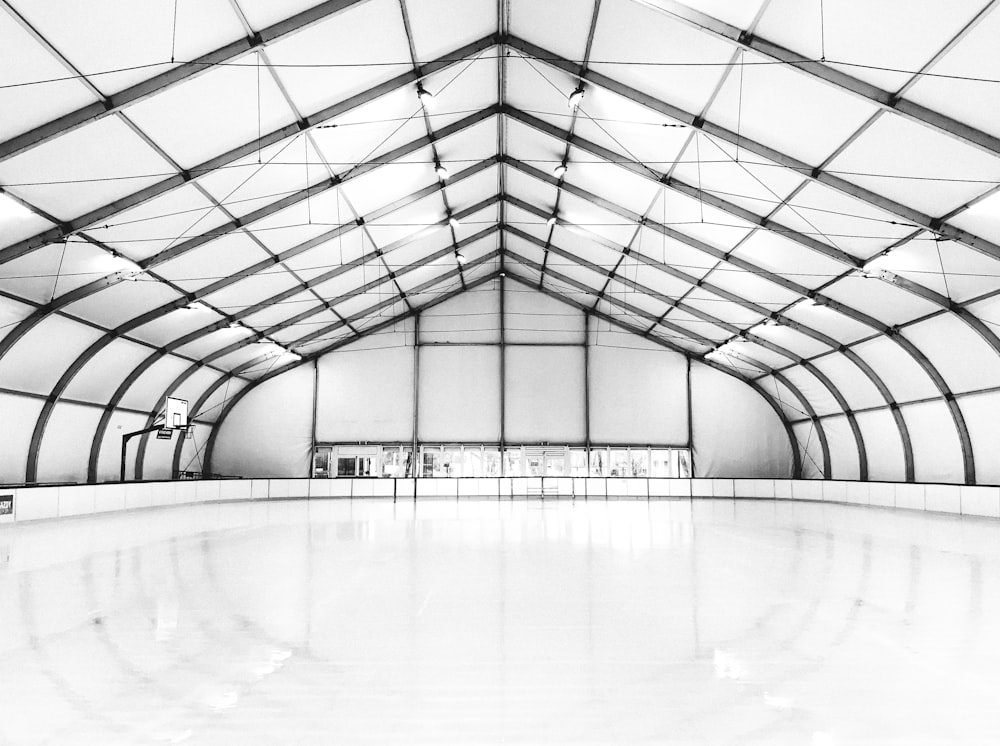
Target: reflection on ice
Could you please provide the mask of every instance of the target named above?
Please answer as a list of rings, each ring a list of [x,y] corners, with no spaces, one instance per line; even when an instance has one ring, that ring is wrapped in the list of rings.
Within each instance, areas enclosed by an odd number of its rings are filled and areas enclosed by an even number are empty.
[[[192,506],[0,528],[6,561],[0,568],[0,743],[351,743],[365,740],[407,743],[512,743],[739,742],[825,746],[894,740],[971,741],[1000,732],[993,696],[1000,687],[1000,522],[827,505],[748,501],[332,501]]]

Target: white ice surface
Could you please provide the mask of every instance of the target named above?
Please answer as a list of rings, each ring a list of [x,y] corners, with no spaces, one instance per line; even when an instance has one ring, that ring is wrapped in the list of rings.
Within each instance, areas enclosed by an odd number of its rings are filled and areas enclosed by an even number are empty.
[[[0,527],[0,744],[52,744],[663,743],[859,744],[994,743],[999,735],[1000,521],[846,506],[765,501],[619,501],[337,500],[203,505]]]

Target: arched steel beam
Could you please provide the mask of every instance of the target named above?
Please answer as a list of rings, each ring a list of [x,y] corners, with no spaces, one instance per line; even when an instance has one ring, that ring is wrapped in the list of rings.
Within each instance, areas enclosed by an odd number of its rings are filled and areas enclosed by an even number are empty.
[[[635,259],[658,271],[738,305],[763,317],[772,319],[829,347],[832,352],[840,352],[850,359],[873,384],[889,407],[893,408],[894,418],[903,448],[905,478],[909,483],[915,480],[912,444],[908,428],[889,389],[879,375],[856,353],[833,338],[782,314],[760,306],[714,284],[695,277],[640,252],[627,252]],[[608,239],[579,226],[564,224],[566,228],[581,235],[588,240],[617,253],[622,252],[622,248]],[[712,317],[697,307],[662,296],[661,301],[710,323],[715,323]],[[504,199],[523,210],[546,220],[550,216],[547,211],[510,195],[505,195]],[[511,226],[507,226],[507,231],[537,243],[535,238]],[[565,256],[566,252],[550,242],[549,249],[552,253]],[[568,257],[575,261],[580,259],[573,255]],[[802,359],[798,356],[794,356],[795,362]],[[739,329],[733,331],[738,335]]]
[[[684,310],[737,336],[799,363],[817,378],[833,397],[844,413],[851,428],[859,458],[859,479],[867,482],[868,472],[868,460],[865,442],[853,412],[837,386],[819,369],[790,350],[759,336],[683,303],[679,303],[657,291],[624,276],[618,276],[618,282],[666,305]],[[580,267],[587,269],[601,277],[609,276],[608,270],[555,246],[512,226],[504,226],[505,230],[534,245],[558,255]],[[673,332],[691,337],[703,345],[716,347],[715,341],[672,324],[663,316],[649,315],[654,325],[668,328]],[[621,303],[618,299],[602,290],[591,288],[591,292],[598,298],[615,305]],[[576,286],[577,282],[549,268],[549,275]],[[828,479],[832,474],[832,462],[827,458]],[[763,365],[772,375],[776,372],[769,366]],[[508,252],[511,257],[523,262],[522,258]],[[753,360],[754,365],[759,367],[764,364]],[[629,313],[635,314],[630,308]]]
[[[783,276],[760,267],[746,260],[732,256],[710,245],[679,232],[646,217],[643,224],[650,228],[724,262],[757,275],[798,295],[809,298],[881,333],[902,347],[929,376],[943,399],[949,402],[953,423],[962,446],[964,478],[967,484],[975,484],[975,468],[970,436],[966,423],[949,387],[930,360],[912,343],[892,328],[878,320],[853,308],[799,284]],[[541,181],[570,191],[574,194],[630,221],[637,222],[643,218],[620,206],[569,183],[554,184],[555,179],[533,167],[505,155],[503,162]],[[637,254],[637,259],[644,260],[642,254]]]
[[[624,84],[605,75],[588,70],[581,76],[575,64],[553,53],[515,36],[508,36],[504,43],[519,52],[598,87],[611,91],[648,109],[690,126],[718,139],[767,159],[798,173],[804,178],[831,188],[841,193],[869,204],[885,212],[891,213],[936,234],[941,235],[1000,260],[1000,246],[990,241],[857,185],[820,168],[811,166],[787,154],[748,138]]]
[[[584,313],[590,314],[620,328],[691,359],[690,352],[652,334],[647,330],[635,327],[612,316],[579,303],[574,300],[544,286],[540,287],[535,283],[508,272],[507,276],[525,286],[543,293],[575,308]],[[793,430],[783,410],[763,388],[757,381],[749,381],[735,373],[732,369],[710,360],[701,359],[696,361],[721,372],[751,386],[768,404],[776,414],[785,430],[788,439],[793,461],[792,478],[802,478],[802,469],[801,456]],[[806,401],[800,400],[804,406],[809,406]]]
[[[656,10],[673,19],[773,61],[781,63],[813,79],[852,95],[877,107],[882,111],[889,111],[992,155],[1000,157],[1000,139],[966,124],[852,76],[819,61],[804,59],[802,55],[718,19],[675,0],[636,0],[639,4]],[[967,33],[983,19],[998,4],[998,0],[990,0],[959,33],[956,39]]]
[[[193,60],[183,63],[94,103],[87,105],[0,143],[0,161],[4,160],[80,127],[112,115],[125,108],[201,75],[219,65],[229,62],[272,43],[277,42],[366,2],[368,0],[326,0],[293,16],[282,20],[246,37],[217,48]]]
[[[370,307],[310,333],[289,344],[289,349],[295,349],[345,327],[354,331],[354,324],[381,310],[405,299],[407,295],[400,290]],[[458,267],[418,285],[411,289],[410,294],[419,294],[453,277],[457,277],[464,283],[463,272],[467,272],[497,257],[499,252],[494,251],[466,264],[462,269]],[[393,279],[386,277],[371,282],[346,294],[331,304],[337,304],[363,294]],[[146,449],[150,433],[146,433],[140,438],[140,442],[136,455],[135,470],[136,478],[141,478]],[[234,369],[227,378],[239,375],[266,361],[268,357],[257,357]],[[401,274],[408,273],[427,265],[432,259],[426,258],[408,266]],[[162,407],[171,390],[167,389],[161,396],[157,405],[157,410]],[[454,249],[450,246],[445,250],[436,253],[435,259],[448,256]],[[498,229],[494,226],[483,230],[484,235],[494,233]],[[147,427],[151,426],[154,417],[151,413]],[[293,318],[298,319],[313,312],[307,312]],[[226,352],[220,351],[212,354],[226,354],[230,351],[228,347]],[[420,311],[409,304],[409,311]],[[283,321],[282,328],[293,325]],[[231,346],[237,349],[245,344]]]
[[[254,265],[240,273],[217,281],[174,301],[152,310],[108,332],[77,357],[57,383],[36,421],[26,466],[26,482],[34,482],[37,474],[37,460],[45,429],[55,404],[64,390],[89,360],[114,340],[143,325],[183,307],[193,300],[198,300],[327,241],[358,226],[356,221],[335,228]],[[21,322],[7,337],[0,340],[0,358],[23,336],[46,317],[43,306]],[[367,217],[369,221],[374,221],[443,189],[444,185],[439,182],[376,211]],[[493,159],[488,159],[457,173],[451,183],[456,183],[493,165]],[[242,313],[200,330],[206,335],[228,324],[229,320],[241,318],[250,314]],[[288,290],[289,296],[318,285],[318,277]],[[360,265],[366,256],[335,270],[337,274]],[[371,254],[378,258],[384,252],[376,251]],[[469,210],[487,206],[482,202]],[[485,202],[491,204],[497,200],[495,196]],[[91,458],[91,466],[96,468],[96,462]],[[172,351],[177,346],[168,346]]]
[[[227,403],[215,424],[207,445],[203,462],[205,470],[211,470],[212,458],[217,437],[225,418],[245,395],[256,386],[300,365],[354,342],[366,335],[390,326],[409,316],[434,304],[443,302],[462,293],[465,289],[458,289],[416,310],[391,318],[375,327],[316,351],[296,362],[275,370],[244,388]],[[800,454],[791,427],[782,411],[756,382],[748,382],[729,369],[709,361],[702,361],[706,365],[744,382],[756,390],[775,411],[787,433],[793,460],[793,478],[801,477],[801,465]],[[661,346],[688,357],[687,351],[664,340],[646,335],[640,330],[598,311],[596,315],[632,333],[649,338]],[[586,308],[559,294],[544,288],[542,292],[583,311],[590,312]],[[194,412],[204,405],[221,383],[218,383],[211,391],[207,391],[196,404]],[[174,471],[178,469],[183,443],[179,442],[175,448]],[[470,284],[470,288],[494,279],[500,275],[496,272]],[[534,284],[507,272],[507,276],[526,286],[538,289]]]
[[[226,322],[217,322],[179,338],[145,360],[130,373],[105,407],[92,444],[88,472],[88,481],[96,481],[99,452],[110,420],[120,401],[144,371],[167,353],[226,326]],[[202,358],[201,365],[209,363],[268,336],[288,328],[337,304],[351,299],[390,279],[386,277],[378,281],[374,281],[321,305],[315,306],[238,342],[217,350]],[[438,227],[421,230],[384,248],[371,252],[311,279],[310,284],[315,287],[391,252],[425,236]],[[232,316],[236,321],[246,318],[297,293],[297,287],[294,292],[286,291],[247,307]],[[199,369],[200,365],[192,365],[173,381],[160,398],[156,411],[168,397],[191,375]],[[450,248],[433,253],[423,260],[404,267],[393,274],[398,277],[450,253]],[[460,242],[458,246],[463,247],[496,232],[496,226],[490,226]],[[232,376],[232,371],[219,380],[227,380]],[[488,202],[496,201],[493,197]]]
[[[498,271],[488,274],[463,286],[448,292],[422,305],[387,319],[347,338],[339,340],[303,356],[300,360],[292,362],[269,372],[252,382],[231,398],[224,406],[207,442],[203,462],[205,470],[211,471],[212,456],[219,432],[224,420],[240,400],[255,387],[279,375],[365,337],[387,328],[421,312],[495,279],[499,275]],[[458,275],[457,269],[453,269],[421,286],[433,287],[450,278]],[[494,251],[474,263],[481,264],[497,258],[500,251]],[[215,389],[206,392],[195,405],[203,405],[220,384],[216,384]],[[384,302],[365,310],[362,315],[368,316]],[[474,262],[469,262],[466,266],[467,271]],[[175,453],[175,465],[180,455]]]
[[[70,234],[79,232],[94,224],[106,222],[110,217],[182,186],[205,174],[252,155],[263,149],[318,126],[418,80],[416,74],[410,71],[330,106],[300,121],[291,123],[231,150],[138,191],[120,198],[71,220],[59,222],[59,226],[0,249],[0,265],[52,243],[61,242]],[[489,36],[459,48],[424,66],[423,74],[428,75],[460,63],[464,59],[483,51],[497,43],[496,37]]]
[[[653,322],[654,327],[660,326],[703,346],[714,346],[714,341],[687,330],[664,321],[660,318],[613,296],[605,296],[588,285],[549,268],[548,276],[582,292],[592,295],[598,300],[603,299],[609,303],[623,309],[626,313]],[[796,397],[802,405],[803,410],[815,425],[820,441],[824,458],[823,475],[827,479],[831,478],[832,465],[827,437],[821,421],[811,404],[796,386],[782,376],[782,382]],[[507,257],[527,268],[540,272],[541,265],[508,249],[506,253]],[[747,355],[740,358],[762,371],[769,371],[776,376],[782,375],[765,364]],[[682,347],[675,346],[688,357],[707,363],[711,362],[702,355],[695,355]],[[648,330],[643,336],[652,339],[657,337]],[[596,308],[589,311],[594,314]],[[747,379],[738,376],[742,381]],[[860,447],[864,448],[862,440]],[[735,375],[731,370],[730,374]]]
[[[252,213],[237,221],[239,225],[223,226],[209,233],[194,237],[152,256],[140,263],[145,271],[211,241],[225,233],[269,216],[308,197],[344,182],[330,179],[322,184],[302,190]],[[0,341],[0,359],[4,356],[16,342],[49,314],[116,284],[132,279],[132,273],[119,272],[78,287],[37,308]],[[197,291],[185,293],[187,301],[175,301],[181,305],[200,298],[259,271],[270,268],[353,229],[362,223],[352,221],[279,253],[262,260],[229,278],[225,278]],[[441,182],[437,182],[359,219],[375,221],[398,209],[444,189],[446,185]],[[497,160],[490,158],[470,166],[457,173],[450,180],[451,184],[490,168]],[[491,116],[490,110],[485,110],[462,120],[463,126],[451,134]],[[421,147],[411,143],[393,151],[396,157]],[[383,164],[383,160],[372,162],[373,168]]]
[[[356,227],[359,223],[352,221],[282,252],[232,276],[218,280],[182,298],[152,310],[108,332],[76,358],[54,387],[38,417],[34,428],[26,466],[26,482],[34,482],[37,475],[37,460],[45,429],[55,405],[65,389],[82,368],[102,349],[116,339],[135,329],[181,308],[192,300],[200,299],[323,243]],[[275,296],[270,302],[278,302],[363,264],[372,257],[379,258],[384,252],[377,250]],[[155,353],[161,356],[197,339],[227,326],[230,321],[246,317],[260,309],[257,303],[252,310],[245,310],[181,338],[184,342],[176,341]],[[444,188],[440,182],[399,200],[365,217],[370,221],[377,220]],[[451,183],[456,183],[489,167],[493,163],[488,160],[457,173]],[[88,468],[88,479],[96,479],[96,458],[93,446]],[[461,215],[469,214],[498,200],[494,197],[462,211]],[[7,351],[6,338],[0,342],[0,358]],[[95,436],[104,437],[100,427]]]
[[[502,109],[503,114],[555,139],[568,141],[582,151],[622,168],[628,172],[690,198],[700,201],[749,224],[751,231],[742,241],[726,253],[732,253],[755,232],[761,229],[778,233],[782,237],[849,268],[844,274],[833,277],[819,290],[864,268],[864,261],[830,245],[786,226],[768,216],[763,216],[720,197],[703,191],[674,177],[659,172],[641,163],[623,159],[620,154],[576,135],[562,130],[534,116],[506,105]],[[869,275],[874,279],[890,284],[955,314],[980,337],[1000,356],[1000,339],[988,326],[961,304],[919,283],[887,270],[879,270]]]

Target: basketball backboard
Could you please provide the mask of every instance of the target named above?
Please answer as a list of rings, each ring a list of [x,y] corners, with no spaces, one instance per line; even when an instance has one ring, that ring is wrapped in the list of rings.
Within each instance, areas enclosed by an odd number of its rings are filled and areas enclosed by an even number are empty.
[[[162,428],[181,429],[188,427],[188,401],[183,399],[168,397],[166,401],[165,414],[165,418]]]

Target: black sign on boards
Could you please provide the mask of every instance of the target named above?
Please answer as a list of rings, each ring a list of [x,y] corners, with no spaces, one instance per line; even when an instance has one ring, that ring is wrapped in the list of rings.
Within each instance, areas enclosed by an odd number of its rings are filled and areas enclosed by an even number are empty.
[[[6,495],[0,495],[0,516],[7,515],[12,515],[14,511],[14,497],[11,493]]]

